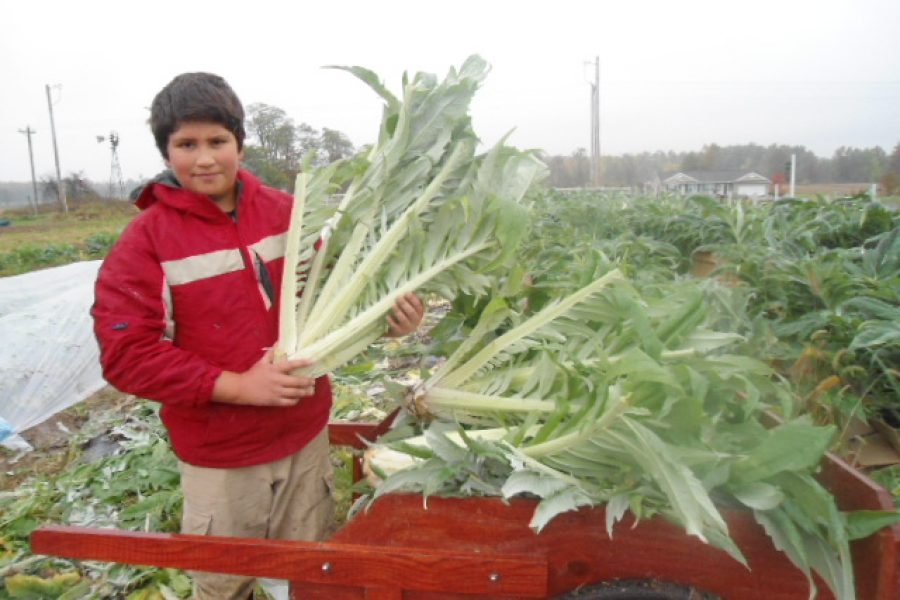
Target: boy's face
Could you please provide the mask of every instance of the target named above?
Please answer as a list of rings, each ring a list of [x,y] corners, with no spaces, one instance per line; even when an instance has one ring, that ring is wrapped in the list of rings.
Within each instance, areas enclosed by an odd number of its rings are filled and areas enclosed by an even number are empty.
[[[169,136],[167,148],[168,156],[167,165],[171,168],[182,187],[191,191],[207,195],[223,210],[230,211],[236,207],[236,177],[244,151],[239,150],[236,138],[232,132],[220,124],[212,122],[183,122]]]

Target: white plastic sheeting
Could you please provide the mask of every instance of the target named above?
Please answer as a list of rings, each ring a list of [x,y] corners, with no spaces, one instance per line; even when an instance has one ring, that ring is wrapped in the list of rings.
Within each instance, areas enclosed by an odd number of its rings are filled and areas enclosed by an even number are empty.
[[[99,349],[94,336],[89,312],[93,299],[94,284],[101,261],[90,261],[37,271],[17,276],[0,278],[0,441],[8,446],[21,448],[23,440],[17,434],[42,422],[53,415],[85,399],[105,385],[99,363]]]

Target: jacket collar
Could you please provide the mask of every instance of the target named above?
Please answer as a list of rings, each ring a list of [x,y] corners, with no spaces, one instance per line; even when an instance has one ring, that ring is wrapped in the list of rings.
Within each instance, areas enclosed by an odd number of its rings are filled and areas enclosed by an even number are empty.
[[[227,218],[226,214],[206,195],[190,191],[182,188],[171,171],[166,170],[132,191],[130,196],[140,210],[144,210],[155,204],[160,202],[181,211],[191,213],[203,218],[214,219]],[[260,180],[248,171],[241,169],[237,173],[238,199],[239,204],[253,198],[261,184]]]

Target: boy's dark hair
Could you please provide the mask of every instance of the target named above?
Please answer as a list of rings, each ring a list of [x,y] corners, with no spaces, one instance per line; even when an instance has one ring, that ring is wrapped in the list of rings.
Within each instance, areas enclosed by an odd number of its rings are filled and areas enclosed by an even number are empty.
[[[179,74],[154,97],[151,107],[150,125],[156,144],[164,159],[168,159],[167,148],[170,135],[184,122],[211,122],[220,124],[232,132],[237,139],[238,149],[242,149],[245,136],[243,106],[234,91],[222,77],[210,73],[196,72]]]

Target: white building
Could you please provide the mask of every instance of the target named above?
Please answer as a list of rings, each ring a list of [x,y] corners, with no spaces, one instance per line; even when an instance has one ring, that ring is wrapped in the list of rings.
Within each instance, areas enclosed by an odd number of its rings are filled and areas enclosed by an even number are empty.
[[[751,198],[768,196],[771,180],[753,171],[682,171],[669,176],[659,182],[659,191],[684,195],[704,195],[733,198],[747,197]]]

